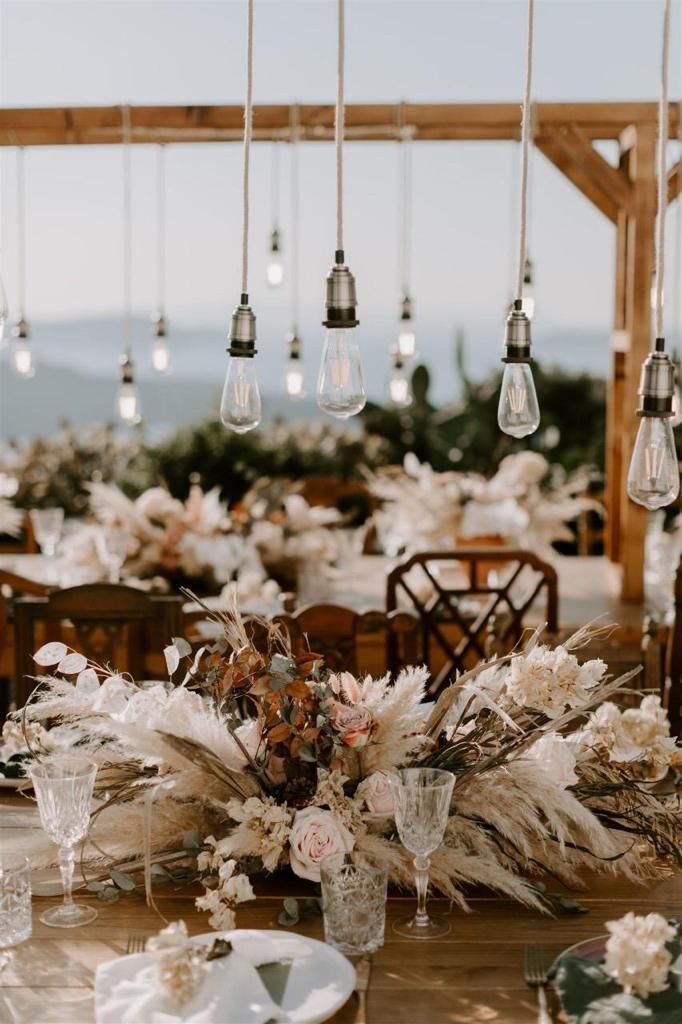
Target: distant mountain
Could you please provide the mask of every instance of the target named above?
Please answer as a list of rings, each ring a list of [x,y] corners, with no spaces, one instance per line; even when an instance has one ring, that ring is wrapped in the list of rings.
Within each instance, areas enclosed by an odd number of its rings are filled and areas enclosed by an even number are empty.
[[[0,438],[27,437],[51,432],[63,418],[77,424],[116,420],[117,363],[121,345],[121,323],[116,317],[57,323],[34,323],[31,342],[38,370],[30,381],[17,378],[11,366],[11,344],[4,349],[0,369]],[[151,436],[159,436],[178,425],[197,421],[217,409],[227,362],[225,332],[220,329],[173,327],[169,339],[174,372],[165,377],[154,373],[150,363],[151,333],[148,321],[135,322],[133,356],[140,389],[142,412]],[[283,393],[285,350],[284,341],[265,325],[258,343],[258,368],[265,418],[303,419],[322,416],[312,397],[324,332],[309,325],[309,337],[304,334],[304,360],[309,398],[292,404]],[[596,331],[555,330],[537,333],[536,354],[546,365],[554,363],[603,375],[608,367],[608,339]],[[420,357],[432,371],[432,397],[437,404],[446,404],[458,396],[460,384],[454,358],[454,331],[421,319],[417,328]],[[467,330],[467,373],[478,378],[499,365],[501,326],[480,323]],[[365,332],[360,339],[369,397],[380,401],[385,391],[388,369],[388,341],[378,329],[373,337]]]

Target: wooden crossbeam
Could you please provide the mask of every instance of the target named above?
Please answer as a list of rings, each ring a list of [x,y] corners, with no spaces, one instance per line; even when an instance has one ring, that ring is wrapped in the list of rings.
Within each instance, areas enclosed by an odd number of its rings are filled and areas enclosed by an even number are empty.
[[[667,172],[668,197],[667,201],[670,203],[677,199],[682,191],[682,160],[676,162]]]
[[[632,201],[632,187],[628,179],[619,169],[612,166],[594,147],[591,140],[575,124],[567,124],[552,132],[545,132],[536,142],[537,147],[615,224],[620,210],[629,209]]]
[[[122,107],[0,108],[0,146],[37,146],[121,144],[122,138]],[[206,105],[158,106],[131,106],[132,142],[137,144],[164,143],[202,143],[240,140],[243,128],[243,109],[241,105]],[[413,129],[417,140],[515,140],[520,136],[521,105],[514,103],[490,104],[406,104],[402,105],[402,122]],[[647,102],[597,103],[542,103],[534,105],[535,138],[540,143],[546,134],[554,136],[561,126],[571,125],[587,139],[619,139],[631,124],[656,124],[656,104]],[[350,104],[346,109],[346,132],[349,140],[386,141],[396,137],[400,104]],[[255,106],[254,125],[256,141],[271,141],[289,138],[292,108],[286,104]],[[297,112],[301,135],[305,141],[327,141],[333,137],[334,107],[330,104],[302,104]],[[679,116],[678,104],[670,104],[670,137],[677,137]]]

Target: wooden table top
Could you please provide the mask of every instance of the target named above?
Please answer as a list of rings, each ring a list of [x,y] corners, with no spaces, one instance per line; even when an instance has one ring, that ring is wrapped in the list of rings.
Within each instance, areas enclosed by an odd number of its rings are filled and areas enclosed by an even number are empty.
[[[450,909],[446,900],[429,901],[434,912],[449,913],[452,929],[446,938],[423,942],[403,939],[391,931],[394,919],[411,911],[415,901],[412,897],[389,897],[385,946],[374,956],[368,995],[368,1024],[475,1024],[493,1021],[502,1024],[534,1024],[537,1018],[533,993],[523,983],[524,946],[539,943],[552,955],[583,939],[604,933],[604,921],[618,918],[630,910],[640,913],[656,911],[669,916],[682,916],[682,873],[674,876],[643,887],[615,879],[594,879],[590,891],[578,897],[589,913],[549,918],[494,896],[476,895],[471,901],[472,914]],[[155,934],[164,924],[139,894],[125,895],[116,903],[108,904],[88,895],[75,894],[77,899],[97,907],[98,920],[83,928],[62,931],[42,925],[37,917],[56,898],[34,897],[34,931],[31,940],[13,949],[0,974],[0,1021],[16,1024],[90,1024],[94,1019],[93,975],[97,965],[123,953],[129,933]],[[239,927],[275,929],[283,898],[310,893],[305,883],[284,872],[257,887],[257,900],[239,907]],[[191,935],[208,931],[207,916],[195,910],[192,890],[166,891],[158,888],[157,904],[167,920],[185,919]],[[358,1003],[353,995],[334,1019],[335,1024],[354,1024]],[[322,921],[318,917],[305,919],[295,931],[322,939]],[[0,806],[0,824],[17,825],[16,800],[10,808]]]

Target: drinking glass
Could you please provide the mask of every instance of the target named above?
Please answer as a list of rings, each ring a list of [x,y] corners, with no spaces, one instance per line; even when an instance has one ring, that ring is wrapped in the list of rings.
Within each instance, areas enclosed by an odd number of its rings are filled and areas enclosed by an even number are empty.
[[[35,537],[43,554],[50,558],[54,557],[57,545],[60,539],[64,520],[64,508],[56,508],[34,509],[30,511],[30,517]]]
[[[8,855],[0,855],[0,948],[17,945],[30,937],[32,930],[31,904],[30,864],[27,858]]]
[[[97,765],[77,758],[61,758],[52,762],[32,765],[28,771],[36,794],[42,827],[52,841],[59,845],[59,863],[65,898],[60,906],[51,908],[41,915],[40,920],[47,925],[58,927],[73,927],[89,923],[97,917],[97,911],[89,906],[73,903],[72,888],[75,855],[74,848],[87,834],[90,816],[90,808]]]
[[[383,868],[354,863],[347,857],[331,857],[324,860],[321,865],[321,876],[325,941],[345,955],[371,954],[383,946],[384,940],[387,888],[387,870]]]
[[[416,886],[418,903],[416,916],[394,922],[394,932],[406,937],[424,939],[446,935],[450,930],[450,924],[443,918],[431,919],[426,910],[429,870],[429,855],[440,846],[447,824],[455,778],[451,772],[426,768],[400,769],[390,779],[393,792],[396,824],[403,845],[414,857]]]
[[[100,560],[106,565],[109,571],[109,582],[120,583],[121,579],[121,571],[127,559],[130,536],[127,530],[121,527],[109,526],[98,532],[96,543]]]

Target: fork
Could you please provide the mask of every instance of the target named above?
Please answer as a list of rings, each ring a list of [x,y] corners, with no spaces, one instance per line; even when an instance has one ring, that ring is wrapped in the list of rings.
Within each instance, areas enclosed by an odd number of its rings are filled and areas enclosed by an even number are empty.
[[[553,1024],[547,1007],[546,990],[548,983],[547,958],[543,949],[538,946],[529,946],[525,948],[524,961],[524,975],[527,986],[537,990],[538,1008],[537,1024]]]
[[[139,933],[133,933],[128,936],[126,946],[126,955],[143,953],[145,951],[146,943],[146,936]]]
[[[355,990],[358,996],[358,1009],[354,1024],[367,1024],[366,1007],[366,1000],[369,983],[371,968],[371,958],[368,956],[364,956],[355,964],[356,978],[356,983]]]

